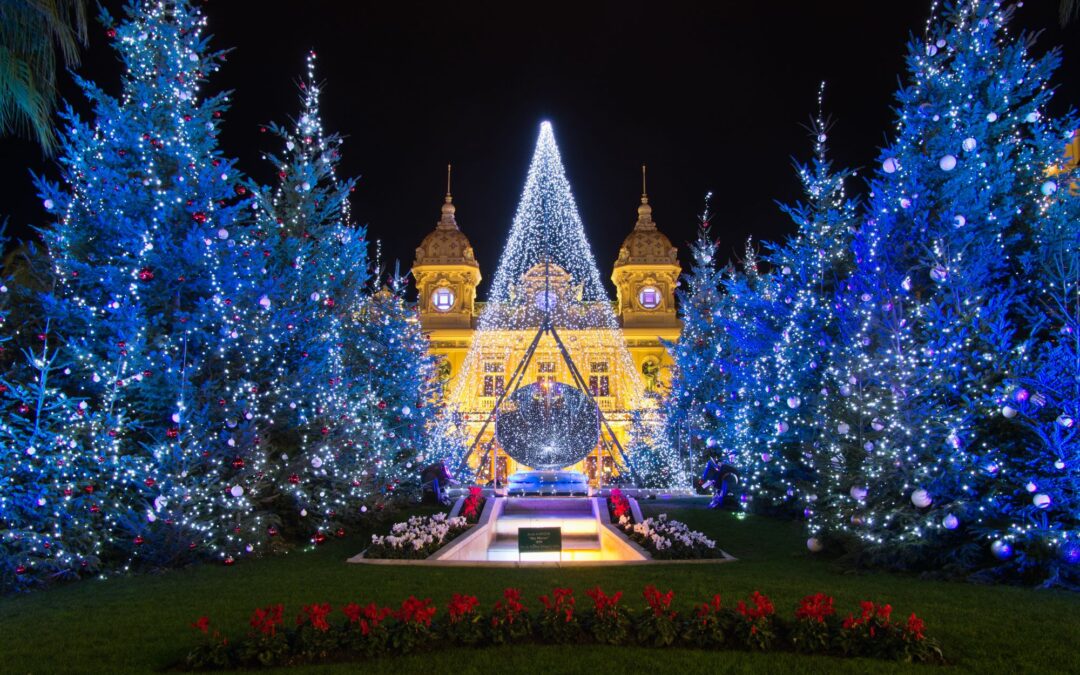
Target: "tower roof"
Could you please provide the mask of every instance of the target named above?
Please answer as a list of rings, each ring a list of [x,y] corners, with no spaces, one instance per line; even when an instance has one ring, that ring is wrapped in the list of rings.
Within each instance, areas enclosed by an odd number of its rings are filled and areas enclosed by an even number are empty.
[[[474,255],[471,244],[465,234],[459,229],[456,219],[456,210],[450,189],[450,165],[447,166],[447,190],[435,230],[427,235],[416,250],[414,265],[464,265],[479,267]]]
[[[659,231],[652,217],[652,207],[649,203],[644,182],[645,168],[643,165],[643,190],[640,203],[637,209],[638,217],[634,228],[624,241],[615,264],[616,268],[626,265],[678,265],[678,252],[666,235]]]

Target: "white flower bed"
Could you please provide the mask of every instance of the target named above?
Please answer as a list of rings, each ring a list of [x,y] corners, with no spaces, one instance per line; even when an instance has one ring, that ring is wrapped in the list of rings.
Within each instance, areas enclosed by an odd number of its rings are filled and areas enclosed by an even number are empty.
[[[655,558],[668,559],[703,558],[713,558],[722,555],[715,542],[700,532],[692,529],[680,521],[669,519],[666,513],[653,518],[648,518],[640,523],[632,523],[630,518],[624,514],[619,520],[619,527],[637,543],[650,550]]]
[[[366,558],[425,558],[462,532],[469,528],[469,524],[464,517],[448,517],[444,512],[429,517],[413,516],[406,521],[394,524],[390,533],[384,536],[373,535],[371,544],[365,553]]]

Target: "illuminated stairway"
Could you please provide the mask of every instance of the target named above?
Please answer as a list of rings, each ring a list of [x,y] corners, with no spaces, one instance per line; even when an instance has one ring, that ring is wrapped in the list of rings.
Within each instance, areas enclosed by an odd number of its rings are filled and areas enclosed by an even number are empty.
[[[577,561],[602,559],[602,553],[597,515],[594,511],[593,500],[583,498],[529,497],[525,498],[508,498],[503,511],[494,524],[495,535],[489,545],[487,557],[488,561]],[[556,552],[518,553],[518,530],[522,527],[560,527],[562,534],[562,554]]]

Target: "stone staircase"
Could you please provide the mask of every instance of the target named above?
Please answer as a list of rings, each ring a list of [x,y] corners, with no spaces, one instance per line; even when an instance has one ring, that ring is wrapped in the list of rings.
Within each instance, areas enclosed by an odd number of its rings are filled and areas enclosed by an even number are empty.
[[[508,498],[502,512],[494,523],[495,535],[488,546],[487,561],[565,561],[602,560],[602,554],[598,522],[592,500],[584,498],[540,497]],[[522,527],[560,527],[562,532],[562,554],[556,552],[518,553],[518,530]]]

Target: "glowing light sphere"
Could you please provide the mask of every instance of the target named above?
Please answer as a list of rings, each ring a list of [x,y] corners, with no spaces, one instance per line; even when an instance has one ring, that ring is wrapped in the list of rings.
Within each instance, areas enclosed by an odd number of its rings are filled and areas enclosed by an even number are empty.
[[[939,167],[944,171],[952,171],[957,166],[957,160],[955,156],[951,154],[945,154],[939,161]]]
[[[1010,544],[1002,540],[996,540],[991,546],[991,553],[1000,560],[1007,560],[1012,556],[1013,550]]]
[[[924,489],[916,489],[911,496],[911,500],[914,505],[919,508],[925,508],[931,505],[933,500],[929,493]]]
[[[583,460],[595,447],[599,439],[600,412],[595,402],[580,390],[564,383],[532,383],[519,389],[503,402],[496,415],[495,430],[496,437],[503,450],[514,460],[527,467],[544,470],[560,469]]]

